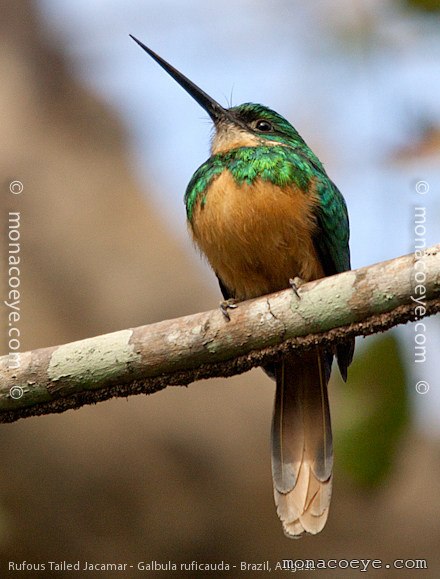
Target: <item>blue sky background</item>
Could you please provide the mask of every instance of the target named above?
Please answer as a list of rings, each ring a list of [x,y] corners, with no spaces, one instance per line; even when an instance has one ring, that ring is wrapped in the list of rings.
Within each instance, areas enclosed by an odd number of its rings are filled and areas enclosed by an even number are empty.
[[[251,101],[264,103],[287,117],[323,161],[329,174],[346,197],[350,215],[352,264],[355,268],[411,252],[414,246],[414,206],[426,206],[426,246],[440,242],[440,155],[396,160],[400,152],[416,145],[427,126],[440,126],[440,20],[404,11],[397,2],[378,0],[311,0],[224,0],[220,3],[192,0],[184,2],[169,0],[78,0],[73,4],[58,0],[39,0],[41,15],[54,41],[62,44],[80,77],[117,111],[127,125],[130,148],[138,176],[175,237],[199,261],[186,232],[183,193],[193,172],[208,156],[210,124],[200,107],[128,37],[129,32],[137,36],[224,105]],[[419,425],[440,436],[440,383],[436,357],[440,347],[439,320],[429,319],[427,324],[428,361],[419,368],[412,364],[412,384],[423,378],[432,386],[425,396],[415,394]],[[406,343],[409,360],[413,358],[414,327],[408,326],[399,330]],[[415,187],[421,179],[429,184],[429,193],[419,196]]]

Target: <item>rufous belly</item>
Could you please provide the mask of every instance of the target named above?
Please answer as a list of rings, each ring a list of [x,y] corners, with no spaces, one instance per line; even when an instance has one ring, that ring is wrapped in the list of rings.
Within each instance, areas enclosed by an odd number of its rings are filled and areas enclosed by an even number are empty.
[[[282,188],[257,178],[252,185],[236,183],[229,171],[225,170],[211,185],[206,193],[204,201],[199,200],[194,210],[191,228],[194,240],[205,255],[216,273],[235,298],[243,300],[280,290],[289,287],[289,278],[299,277],[307,281],[324,276],[312,239],[316,226],[314,210],[317,200],[313,194],[306,194],[293,185]]]

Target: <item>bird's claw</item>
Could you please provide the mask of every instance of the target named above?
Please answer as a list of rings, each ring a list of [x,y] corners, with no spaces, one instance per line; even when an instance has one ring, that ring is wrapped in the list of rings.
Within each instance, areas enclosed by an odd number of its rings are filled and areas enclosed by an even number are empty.
[[[222,313],[229,322],[231,320],[230,315],[228,310],[237,308],[237,300],[233,298],[230,298],[230,299],[222,301],[220,304],[220,309]]]
[[[305,283],[305,281],[297,276],[294,278],[289,278],[289,283],[293,291],[299,300],[300,298],[301,300],[301,296],[299,292],[300,287]]]

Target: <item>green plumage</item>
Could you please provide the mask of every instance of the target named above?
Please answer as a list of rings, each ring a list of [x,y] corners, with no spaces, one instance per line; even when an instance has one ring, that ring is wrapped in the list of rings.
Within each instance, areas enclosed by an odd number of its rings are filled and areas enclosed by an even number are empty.
[[[252,185],[257,178],[281,187],[287,187],[292,184],[308,195],[312,181],[320,202],[316,209],[316,218],[318,225],[318,234],[314,240],[327,276],[350,269],[348,214],[343,196],[327,175],[321,163],[290,123],[283,117],[274,111],[261,105],[247,103],[228,110],[252,131],[254,120],[267,120],[270,124],[273,130],[258,134],[261,139],[261,146],[240,147],[211,156],[194,174],[186,190],[185,199],[188,221],[192,221],[194,208],[200,198],[202,206],[207,202],[206,193],[213,181],[224,171],[229,171],[237,183]],[[275,146],[265,141],[278,142],[284,146]]]
[[[194,174],[188,186],[185,197],[188,218],[191,222],[193,209],[197,199],[201,195],[203,204],[203,194],[215,178],[225,170],[230,172],[238,184],[246,183],[251,186],[258,177],[281,187],[285,187],[292,183],[302,189],[307,190],[314,173],[313,167],[299,154],[291,148],[266,146],[256,147],[242,147],[232,150],[227,153],[214,155],[205,162]]]

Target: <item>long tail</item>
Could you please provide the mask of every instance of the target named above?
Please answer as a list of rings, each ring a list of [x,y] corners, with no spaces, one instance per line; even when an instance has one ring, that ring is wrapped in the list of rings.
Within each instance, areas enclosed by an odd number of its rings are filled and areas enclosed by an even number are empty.
[[[290,537],[297,537],[304,533],[316,534],[322,530],[327,520],[331,496],[333,460],[332,437],[327,388],[330,371],[328,358],[319,349],[311,353],[299,357],[291,355],[275,365],[276,385],[276,393],[272,429],[272,469],[275,501],[285,534]]]

